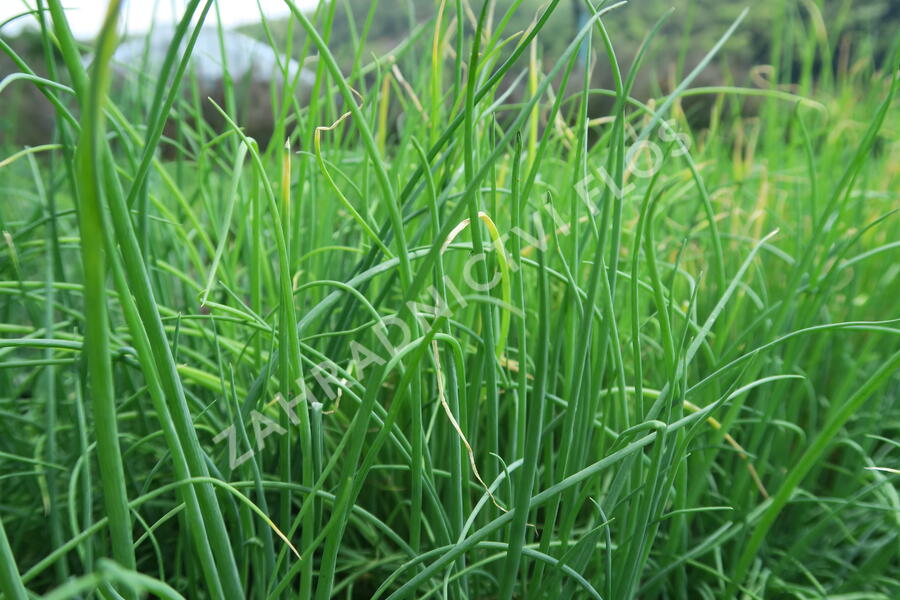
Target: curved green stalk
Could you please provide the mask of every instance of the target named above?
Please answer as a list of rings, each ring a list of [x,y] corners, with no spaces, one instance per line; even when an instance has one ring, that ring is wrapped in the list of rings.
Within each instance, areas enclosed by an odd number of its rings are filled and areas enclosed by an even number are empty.
[[[124,568],[133,569],[135,565],[131,525],[118,432],[116,405],[108,330],[108,313],[106,289],[106,258],[103,247],[103,192],[97,165],[100,161],[99,145],[104,133],[104,106],[110,79],[110,61],[115,45],[115,32],[120,4],[119,0],[111,0],[98,41],[89,87],[83,90],[81,128],[76,157],[79,226],[84,277],[85,323],[85,350],[89,376],[89,388],[93,406],[94,426],[97,437],[97,450],[105,507],[109,516],[113,556]]]

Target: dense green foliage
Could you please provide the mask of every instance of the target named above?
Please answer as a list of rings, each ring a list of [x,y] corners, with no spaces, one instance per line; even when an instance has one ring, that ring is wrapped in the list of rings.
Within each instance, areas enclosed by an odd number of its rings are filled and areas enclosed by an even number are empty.
[[[609,4],[563,38],[548,23],[571,16],[567,2],[441,3],[432,19],[411,16],[412,34],[386,49],[368,44],[367,14],[357,3],[331,2],[261,35],[300,61],[318,53],[309,104],[273,86],[274,130],[271,143],[245,137],[231,82],[225,81],[221,133],[207,124],[187,66],[190,50],[170,53],[161,84],[147,83],[144,106],[107,99],[116,0],[87,72],[56,0],[42,22],[40,67],[1,45],[23,72],[0,86],[37,86],[57,110],[53,143],[30,149],[6,147],[0,159],[0,518],[0,598],[317,598],[895,598],[900,596],[900,447],[900,306],[898,40],[864,31],[855,60],[840,60],[838,41],[786,19],[783,43],[767,49],[775,68],[759,88],[695,84],[703,68],[738,47],[792,3],[773,0],[743,28],[741,13],[703,20],[699,2],[689,20],[716,29],[657,97],[631,97],[645,59],[656,65],[691,35],[652,4]],[[177,32],[188,41],[208,3],[194,0]],[[705,128],[690,125],[684,106],[700,96],[708,98]],[[168,119],[179,156],[164,161],[158,152]],[[594,97],[612,97],[607,113],[590,112]],[[612,73],[612,87],[596,87],[599,69]],[[858,23],[849,2],[841,23]],[[618,63],[618,43],[634,45]]]

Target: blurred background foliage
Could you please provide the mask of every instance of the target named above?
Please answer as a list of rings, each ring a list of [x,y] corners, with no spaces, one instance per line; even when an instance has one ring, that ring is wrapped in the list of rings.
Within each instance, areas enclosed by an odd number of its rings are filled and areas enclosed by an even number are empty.
[[[900,36],[900,0],[761,0],[751,3],[733,0],[637,0],[613,9],[604,19],[623,73],[629,68],[640,45],[656,22],[671,10],[645,58],[631,95],[642,101],[668,93],[697,64],[746,6],[750,11],[735,34],[691,86],[732,85],[754,87],[774,86],[802,95],[829,95],[837,78],[850,76],[863,83],[885,66]],[[406,53],[429,52],[432,41],[421,34],[442,5],[441,0],[336,0],[329,45],[345,72],[351,72],[355,61],[379,69],[404,68]],[[52,137],[55,117],[49,103],[33,85],[13,85],[3,92],[0,120],[0,146],[10,142],[19,147],[47,143]],[[588,15],[583,0],[562,0],[538,38],[537,57],[546,65],[553,64]],[[291,54],[313,68],[316,51],[300,28],[285,18],[243,27],[240,31],[280,49],[291,48]],[[497,25],[511,7],[517,7],[503,33],[511,37],[525,30],[548,3],[544,0],[494,0],[492,24]],[[41,77],[45,61],[38,31],[25,31],[13,38],[3,38]],[[706,128],[714,101],[712,95],[685,99],[682,109],[695,128]],[[466,16],[462,25],[467,42],[482,4],[477,0],[445,0],[446,20],[455,19],[458,2]],[[596,51],[600,44],[595,35],[592,86],[608,90],[614,87],[609,64]],[[589,109],[591,118],[607,115],[612,100],[597,96]],[[19,70],[5,53],[0,52],[0,79]],[[757,102],[754,98],[738,100],[731,109],[754,115]],[[324,10],[317,13],[320,28],[330,11]],[[510,101],[521,100],[525,92],[519,88]],[[569,85],[579,86],[580,77],[573,77]],[[365,88],[365,79],[354,84]],[[528,67],[525,59],[518,72]],[[249,1],[247,10],[257,10]]]
[[[842,47],[847,54],[846,61],[857,68],[880,69],[888,57],[894,35],[900,28],[900,3],[895,0],[762,0],[748,2],[741,0],[637,0],[611,11],[604,19],[620,61],[627,65],[647,33],[661,16],[672,9],[645,63],[648,70],[667,68],[675,58],[682,72],[690,60],[707,52],[746,6],[750,12],[717,61],[720,66],[726,63],[735,71],[736,78],[752,66],[772,63],[773,55],[780,55],[780,81],[800,81],[805,52],[813,52],[813,76],[821,75],[823,63],[830,58],[832,70],[837,69]],[[342,0],[335,14],[331,44],[334,53],[348,63],[353,57],[352,39],[364,33],[368,12],[372,12],[367,38],[367,52],[379,56],[387,54],[422,23],[434,17],[441,0]],[[563,0],[538,38],[545,62],[553,62],[578,30],[578,22],[586,16],[583,0]],[[496,23],[513,4],[520,4],[505,31],[518,32],[525,30],[546,4],[546,0],[495,0],[493,9]],[[288,34],[287,21],[269,23],[273,38],[283,46]],[[464,24],[468,33],[474,28],[475,13],[481,6],[479,1],[467,0],[471,20]],[[293,28],[295,48],[302,47],[305,35],[297,28]],[[246,27],[246,33],[263,38],[262,27]],[[447,14],[455,13],[455,0],[447,0]]]

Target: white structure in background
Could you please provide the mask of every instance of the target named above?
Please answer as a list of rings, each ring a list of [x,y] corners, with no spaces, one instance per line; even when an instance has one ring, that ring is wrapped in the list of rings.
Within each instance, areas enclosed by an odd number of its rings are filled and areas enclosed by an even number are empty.
[[[277,117],[272,110],[284,86],[284,74],[287,73],[287,86],[293,86],[295,106],[306,106],[316,76],[296,61],[277,53],[268,45],[236,31],[210,27],[201,28],[194,46],[181,90],[186,101],[191,95],[189,82],[195,80],[201,103],[202,119],[216,132],[224,132],[229,128],[213,103],[227,108],[225,74],[229,75],[233,84],[234,112],[231,116],[247,135],[257,140],[263,148],[267,145],[276,129]],[[175,27],[161,27],[148,34],[127,39],[118,46],[112,58],[115,75],[111,94],[121,105],[148,105],[174,36]],[[169,119],[163,136],[170,141],[177,138],[179,123],[194,128],[198,126],[194,112],[186,111],[187,119],[181,121]],[[180,61],[187,50],[190,32],[182,40],[176,61]],[[172,148],[164,144],[164,154],[171,156]],[[86,56],[85,63],[92,59]]]
[[[268,45],[236,31],[222,30],[221,45],[218,28],[206,26],[199,34],[193,50],[191,68],[201,84],[215,85],[222,81],[227,70],[233,81],[281,82],[284,71],[284,60],[287,60],[288,83],[293,83],[299,72],[298,89],[311,88],[315,78],[314,74],[300,65],[296,60],[279,55]],[[141,36],[129,39],[120,44],[113,56],[113,61],[120,73],[139,72],[154,77],[160,72],[175,31],[173,27],[162,27],[153,31],[147,36]],[[183,55],[189,40],[189,31],[182,41],[179,56]]]

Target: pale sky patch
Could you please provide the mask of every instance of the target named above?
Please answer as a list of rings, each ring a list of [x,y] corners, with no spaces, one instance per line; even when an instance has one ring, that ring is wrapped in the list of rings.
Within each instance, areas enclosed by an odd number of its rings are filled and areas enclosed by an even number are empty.
[[[189,0],[124,0],[121,22],[123,32],[134,34],[146,32],[154,21],[158,25],[171,25],[179,19]],[[287,5],[281,0],[259,0],[259,7],[256,0],[216,0],[224,27],[231,27],[258,22],[260,18],[260,8],[267,19],[285,18],[289,13]],[[98,31],[105,14],[107,0],[63,0],[70,26],[77,38],[88,39],[94,37]],[[0,0],[0,23],[35,6],[35,0]],[[0,33],[13,35],[22,29],[37,23],[32,17],[23,17],[3,27]],[[317,0],[294,0],[299,9],[309,9],[317,5]],[[215,24],[216,14],[214,5],[207,19],[207,23]]]

